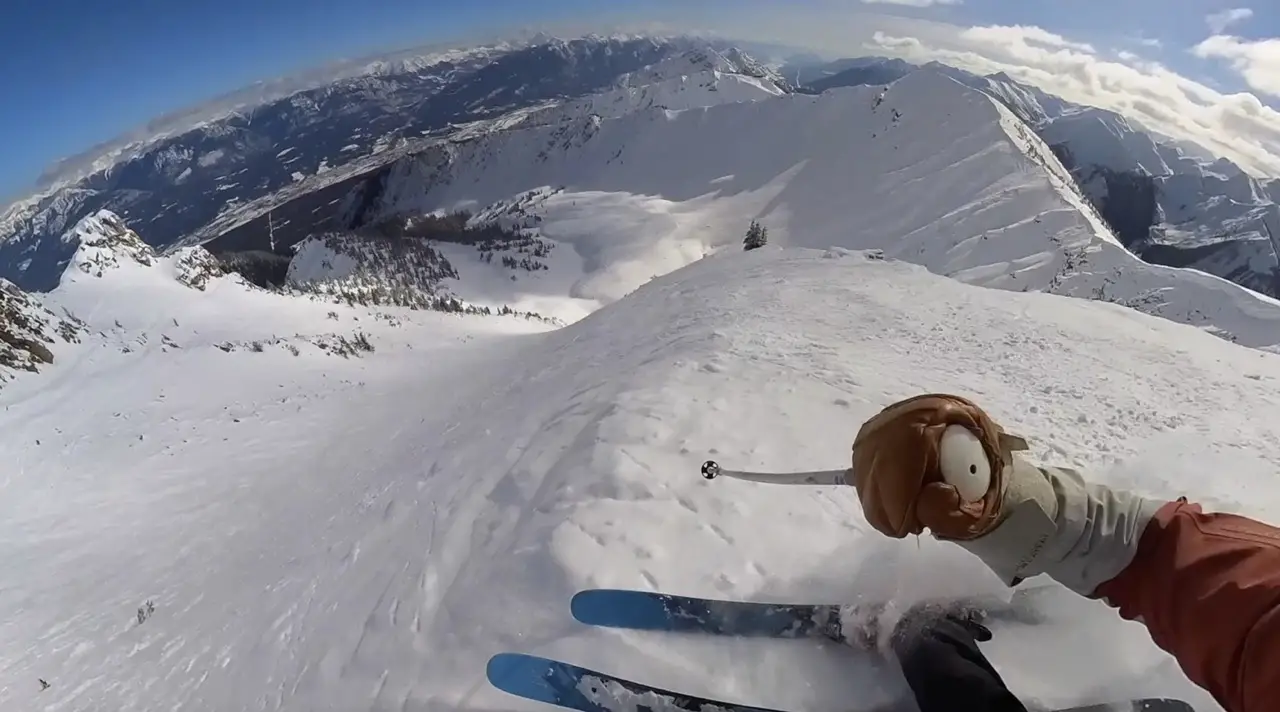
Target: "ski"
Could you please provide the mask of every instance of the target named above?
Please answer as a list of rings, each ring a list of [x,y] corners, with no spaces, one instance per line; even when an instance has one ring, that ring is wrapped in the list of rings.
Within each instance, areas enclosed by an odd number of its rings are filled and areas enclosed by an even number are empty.
[[[635,630],[677,632],[746,637],[819,638],[845,643],[851,642],[842,630],[842,619],[857,609],[858,605],[781,603],[703,598],[629,589],[589,589],[576,592],[570,603],[571,614],[578,621],[587,625]],[[982,612],[984,620],[1035,624],[1043,620],[1032,604],[1035,597],[1053,588],[1043,587],[1016,592],[1013,601],[977,598],[939,601],[939,605]]]
[[[516,696],[557,706],[578,712],[614,712],[644,710],[655,712],[673,712],[679,710],[694,712],[731,712],[776,712],[780,711],[699,697],[648,685],[556,660],[518,653],[499,653],[490,659],[486,668],[487,679],[495,688]]]
[[[651,712],[782,712],[777,710],[696,696],[653,686],[553,659],[518,653],[499,653],[489,660],[486,670],[488,680],[495,688],[512,695],[578,712],[617,712],[643,710]],[[1196,712],[1190,705],[1180,700],[1165,698],[1145,698],[1117,703],[1068,708],[1052,712]]]

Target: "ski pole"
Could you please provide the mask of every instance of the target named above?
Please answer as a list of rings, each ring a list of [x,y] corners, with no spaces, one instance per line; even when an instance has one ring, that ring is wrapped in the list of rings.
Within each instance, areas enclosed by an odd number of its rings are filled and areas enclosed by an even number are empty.
[[[701,466],[701,475],[709,481],[722,476],[731,478],[770,484],[795,485],[812,485],[825,486],[850,484],[847,478],[847,469],[818,471],[778,473],[745,471],[724,469],[716,461],[708,460]]]

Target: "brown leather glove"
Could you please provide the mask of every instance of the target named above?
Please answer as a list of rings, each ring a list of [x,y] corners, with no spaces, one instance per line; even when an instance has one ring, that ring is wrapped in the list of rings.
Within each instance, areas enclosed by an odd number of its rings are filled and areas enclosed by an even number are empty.
[[[863,424],[854,440],[852,462],[852,478],[868,522],[881,533],[896,538],[921,534],[926,527],[939,538],[968,540],[983,536],[1002,521],[1007,465],[1012,462],[1012,450],[1026,450],[1026,440],[1006,433],[978,405],[962,397],[946,394],[925,394],[894,403]],[[979,487],[966,501],[956,483]]]

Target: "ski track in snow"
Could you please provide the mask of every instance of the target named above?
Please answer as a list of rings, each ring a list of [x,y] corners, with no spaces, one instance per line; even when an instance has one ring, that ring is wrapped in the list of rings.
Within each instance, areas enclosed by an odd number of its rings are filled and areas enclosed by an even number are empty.
[[[870,709],[904,693],[900,678],[854,653],[803,641],[717,640],[584,629],[568,616],[568,597],[584,586],[638,587],[701,595],[822,602],[1004,590],[965,553],[929,540],[890,542],[868,530],[851,489],[782,488],[700,479],[696,468],[707,456],[744,469],[800,469],[841,467],[859,422],[889,402],[924,390],[947,390],[977,398],[1008,428],[1030,438],[1038,460],[1096,468],[1096,476],[1170,497],[1182,494],[1263,517],[1280,518],[1275,475],[1280,358],[1113,305],[968,286],[902,263],[866,259],[861,253],[767,249],[713,256],[644,285],[628,297],[556,332],[523,320],[406,313],[399,328],[343,306],[342,323],[359,317],[379,349],[361,358],[220,351],[209,346],[127,353],[89,342],[46,373],[0,391],[0,453],[7,464],[0,527],[6,553],[0,706],[56,709],[535,710],[486,686],[483,661],[499,650],[543,653],[686,692],[787,709]],[[999,629],[988,649],[1015,691],[1052,705],[1130,695],[1176,695],[1217,710],[1135,624],[1121,622],[1100,604],[1064,596],[1044,627]],[[136,303],[161,321],[166,307],[189,314],[191,330],[275,328],[264,300],[317,330],[332,327],[328,305],[220,286],[210,292]],[[134,611],[150,598],[156,613],[139,625]],[[242,323],[259,312],[268,324]]]

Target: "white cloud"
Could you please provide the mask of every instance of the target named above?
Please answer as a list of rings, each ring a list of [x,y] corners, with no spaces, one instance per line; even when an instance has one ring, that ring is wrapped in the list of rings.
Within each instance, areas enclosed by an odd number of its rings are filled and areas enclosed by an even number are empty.
[[[936,5],[961,5],[963,0],[860,0],[865,4],[885,4],[915,7],[928,7]]]
[[[1280,177],[1280,112],[1265,106],[1253,93],[1226,94],[1174,72],[1160,64],[1130,54],[1118,55],[1120,61],[1103,58],[1085,43],[1074,42],[1036,27],[987,27],[955,28],[949,33],[938,32],[935,22],[924,39],[901,33],[875,32],[864,50],[919,62],[938,61],[980,73],[1002,72],[1071,101],[1117,111],[1162,134],[1198,143],[1217,155],[1226,156],[1251,172]],[[1264,52],[1237,40],[1209,45],[1200,51],[1232,54],[1235,62],[1252,62],[1251,67],[1263,67]]]
[[[1142,37],[1137,40],[1142,45],[1153,48],[1160,48],[1164,45],[1158,38],[1148,38]]]
[[[1211,30],[1215,35],[1220,34],[1228,27],[1239,22],[1249,19],[1254,15],[1253,10],[1249,8],[1233,8],[1219,12],[1210,14],[1205,17],[1205,20]]]
[[[1280,39],[1271,39],[1256,41],[1244,40],[1237,37],[1217,35],[1205,39],[1191,50],[1195,55],[1204,58],[1213,58],[1226,60],[1233,69],[1254,89],[1276,96],[1280,96]]]
[[[1012,43],[1022,43],[1051,48],[1071,49],[1091,54],[1097,52],[1091,44],[1068,41],[1062,36],[1048,31],[1036,26],[1019,26],[997,26],[971,27],[962,31],[962,37],[981,42],[991,42],[997,45],[1008,45]]]

